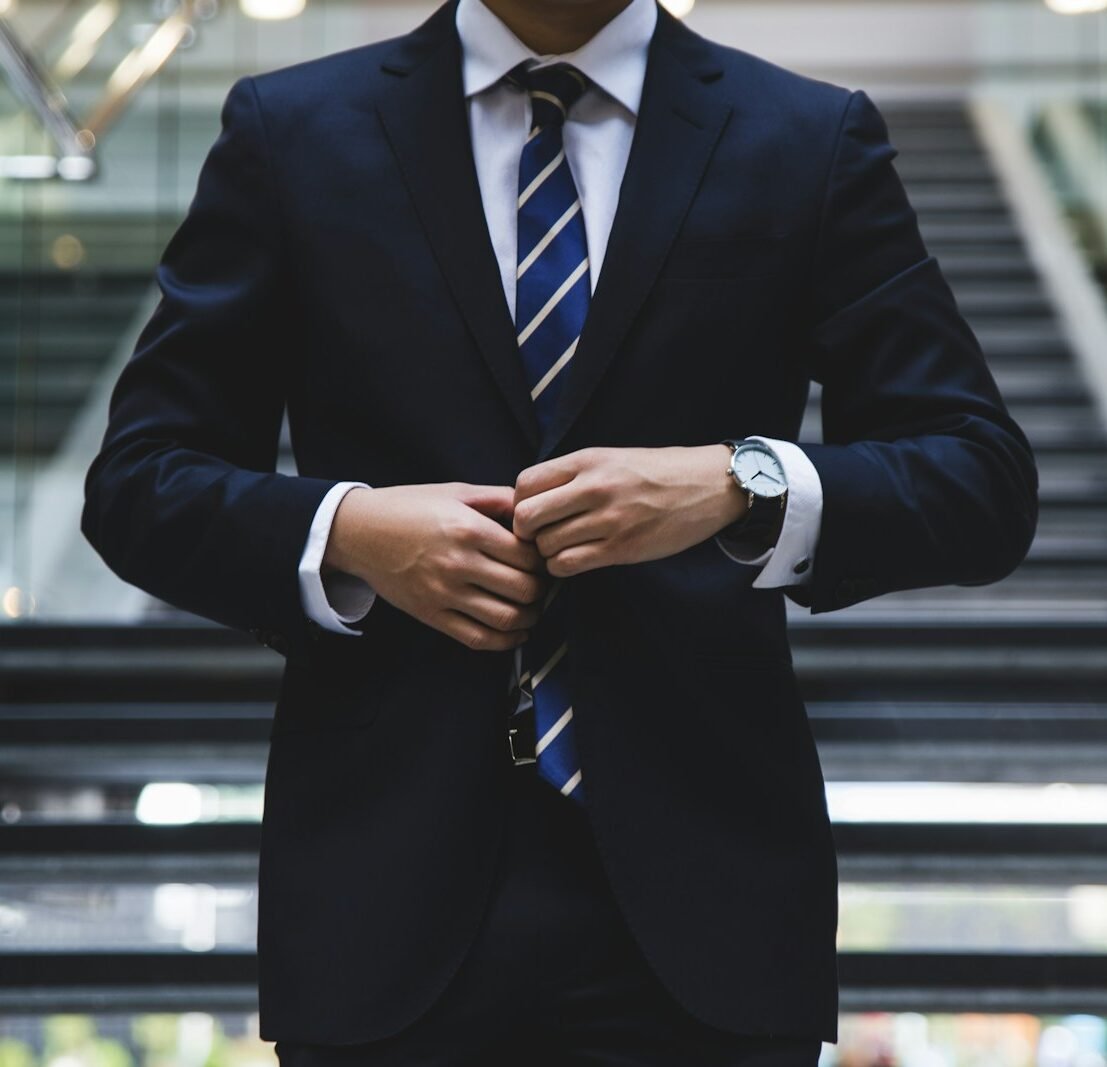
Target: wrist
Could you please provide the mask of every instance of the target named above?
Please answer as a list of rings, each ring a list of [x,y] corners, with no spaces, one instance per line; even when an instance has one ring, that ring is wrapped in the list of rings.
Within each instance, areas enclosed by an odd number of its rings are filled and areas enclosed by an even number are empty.
[[[695,449],[699,474],[698,478],[714,532],[721,531],[746,517],[748,504],[746,495],[737,484],[729,471],[730,448],[726,445],[716,444]]]
[[[373,507],[371,501],[376,491],[356,486],[344,495],[335,513],[321,564],[321,571],[337,570],[364,578],[360,571],[360,564],[358,548],[364,537],[366,523]]]

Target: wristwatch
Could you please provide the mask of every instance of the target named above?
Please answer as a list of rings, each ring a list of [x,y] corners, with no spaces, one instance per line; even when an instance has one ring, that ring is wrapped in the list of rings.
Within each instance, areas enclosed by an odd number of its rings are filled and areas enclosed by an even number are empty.
[[[745,516],[725,530],[728,535],[763,543],[767,546],[775,544],[783,520],[788,490],[787,478],[782,464],[774,451],[762,442],[727,440],[721,442],[733,450],[727,470],[747,497],[748,508]]]

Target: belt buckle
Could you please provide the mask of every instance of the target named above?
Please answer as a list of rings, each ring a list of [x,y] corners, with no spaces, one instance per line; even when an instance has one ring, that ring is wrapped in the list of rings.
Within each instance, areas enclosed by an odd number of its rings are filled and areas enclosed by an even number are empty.
[[[512,761],[515,766],[533,764],[537,762],[533,710],[514,714],[509,718],[508,735],[508,745]]]

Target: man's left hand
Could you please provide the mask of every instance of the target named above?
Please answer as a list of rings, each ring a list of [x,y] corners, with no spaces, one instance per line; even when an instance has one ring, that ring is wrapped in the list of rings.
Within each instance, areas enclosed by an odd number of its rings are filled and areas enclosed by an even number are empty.
[[[724,444],[693,447],[633,448],[590,447],[522,470],[516,483],[513,531],[520,538],[535,541],[551,576],[564,577],[601,567],[665,558],[711,537],[746,514],[746,497],[726,471],[731,449]]]

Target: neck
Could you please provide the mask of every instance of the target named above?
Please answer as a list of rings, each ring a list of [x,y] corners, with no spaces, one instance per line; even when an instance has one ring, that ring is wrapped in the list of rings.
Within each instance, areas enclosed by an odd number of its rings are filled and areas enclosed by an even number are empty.
[[[539,55],[570,53],[581,47],[618,14],[628,6],[631,0],[482,0],[485,4],[522,42]]]

